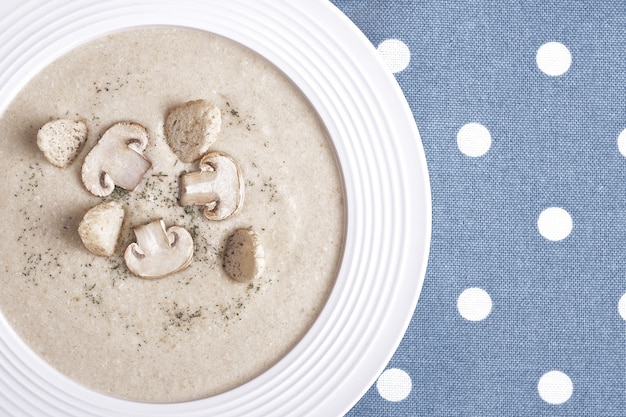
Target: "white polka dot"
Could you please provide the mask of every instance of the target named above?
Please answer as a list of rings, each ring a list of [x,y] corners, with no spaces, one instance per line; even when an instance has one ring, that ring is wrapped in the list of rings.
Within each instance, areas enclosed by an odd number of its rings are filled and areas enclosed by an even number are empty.
[[[572,61],[572,57],[570,52],[566,46],[558,42],[549,42],[544,44],[537,50],[536,57],[536,61],[537,65],[541,71],[550,76],[558,76],[563,74],[568,71]]]
[[[457,134],[457,146],[462,153],[470,157],[478,157],[483,155],[491,148],[491,136],[489,130],[484,126],[478,123],[468,123],[460,128]]]
[[[379,378],[378,378],[376,386],[379,393],[383,398],[389,401],[396,402],[403,400],[408,397],[412,389],[412,382],[410,376],[403,370],[395,368],[391,368],[383,372]]]
[[[541,212],[537,221],[537,226],[540,233],[546,239],[553,241],[559,241],[565,239],[572,232],[573,224],[572,219],[569,213],[563,209],[558,207],[550,207]]]
[[[624,320],[626,320],[626,292],[620,299],[618,305],[618,309],[619,313]]]
[[[378,46],[377,51],[392,73],[397,73],[405,69],[409,65],[411,54],[409,49],[406,44],[399,40],[395,39],[389,39],[384,41]]]
[[[553,404],[561,404],[569,400],[573,392],[573,385],[571,380],[565,373],[558,371],[551,371],[544,374],[540,379],[537,386],[538,391],[541,398],[548,403]]]
[[[626,129],[624,129],[619,135],[617,141],[619,152],[620,152],[622,156],[626,157]]]
[[[478,288],[468,288],[460,294],[457,300],[457,308],[461,316],[467,320],[472,321],[480,321],[486,318],[490,314],[492,307],[492,301],[488,293],[482,289]]]

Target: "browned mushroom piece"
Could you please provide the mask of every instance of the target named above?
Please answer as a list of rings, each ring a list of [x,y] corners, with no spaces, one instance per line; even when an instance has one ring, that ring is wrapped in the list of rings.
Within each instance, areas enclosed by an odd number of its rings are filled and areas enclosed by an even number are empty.
[[[250,228],[240,228],[228,237],[224,251],[223,258],[223,266],[224,270],[229,277],[239,282],[248,282],[257,279],[262,276],[265,270],[265,255],[264,250],[256,233]]]

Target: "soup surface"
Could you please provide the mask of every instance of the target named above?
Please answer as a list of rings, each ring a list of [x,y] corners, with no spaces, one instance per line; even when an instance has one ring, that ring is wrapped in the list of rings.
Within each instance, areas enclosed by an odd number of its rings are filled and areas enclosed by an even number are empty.
[[[92,389],[115,397],[148,402],[176,402],[201,398],[223,392],[248,381],[274,365],[302,338],[322,309],[334,283],[344,238],[344,203],[341,176],[332,146],[314,109],[293,84],[264,58],[230,40],[190,29],[156,27],[127,30],[88,42],[56,60],[35,76],[18,95],[0,119],[1,209],[5,223],[1,245],[0,308],[7,320],[31,348],[62,373]],[[197,163],[182,163],[164,141],[164,120],[170,110],[188,100],[205,99],[221,108],[222,130],[210,150],[225,152],[238,162],[246,185],[243,208],[228,220],[213,223],[203,217],[201,206],[178,206],[179,175],[199,169]],[[135,192],[116,192],[105,198],[92,196],[81,182],[81,165],[90,149],[110,126],[121,121],[137,122],[147,128],[150,140],[144,155],[153,163]],[[122,254],[135,237],[132,227],[162,218],[168,226],[181,225],[191,232],[195,245],[193,261],[187,269],[158,280],[144,280],[128,272]],[[119,245],[113,257],[97,257],[85,249],[76,230],[87,209],[114,198],[123,204],[125,215]],[[75,161],[65,169],[49,164],[37,147],[36,136],[40,126],[58,117],[87,122],[88,140]],[[234,282],[222,270],[222,250],[229,234],[241,227],[254,229],[265,251],[266,273],[249,283]]]

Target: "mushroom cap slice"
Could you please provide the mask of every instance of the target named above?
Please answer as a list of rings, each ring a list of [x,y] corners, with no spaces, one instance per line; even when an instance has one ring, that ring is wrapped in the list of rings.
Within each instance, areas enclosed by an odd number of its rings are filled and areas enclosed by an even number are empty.
[[[199,165],[200,171],[190,173],[182,175],[180,179],[180,195],[179,202],[180,206],[195,205],[204,205],[203,213],[207,219],[217,221],[227,219],[238,211],[243,204],[244,196],[244,184],[242,175],[235,161],[229,156],[220,152],[212,152],[205,155],[201,160]]]
[[[133,191],[140,182],[146,172],[151,166],[151,162],[144,157],[143,153],[148,143],[148,132],[144,127],[136,123],[128,122],[119,122],[108,129],[87,156],[83,164],[81,173],[83,182],[87,189],[94,195],[103,197],[111,194],[116,185],[129,191]]]
[[[108,201],[100,204],[87,211],[79,225],[78,230],[79,235],[85,247],[92,253],[98,256],[103,256],[108,257],[114,255],[120,235],[122,225],[125,213],[121,203],[117,201]]]
[[[160,219],[134,228],[137,242],[130,244],[125,251],[124,258],[128,269],[134,274],[140,277],[150,279],[159,278],[179,271],[187,267],[191,262],[194,251],[194,245],[192,237],[184,227],[174,226],[166,229],[164,220]]]
[[[186,162],[192,162],[202,157],[203,154],[208,151],[210,145],[214,143],[221,128],[221,112],[219,108],[205,100],[196,100],[194,101],[189,101],[173,109],[168,115],[164,124],[164,129],[168,145],[181,161]]]
[[[223,268],[229,277],[239,282],[248,282],[257,279],[262,276],[265,270],[265,256],[263,248],[256,233],[251,228],[240,228],[228,237],[225,248],[223,258]]]
[[[82,121],[76,121],[65,119],[57,119],[44,124],[39,130],[37,134],[37,144],[46,159],[55,166],[62,168],[69,166],[77,156],[86,141],[88,132],[86,124]]]

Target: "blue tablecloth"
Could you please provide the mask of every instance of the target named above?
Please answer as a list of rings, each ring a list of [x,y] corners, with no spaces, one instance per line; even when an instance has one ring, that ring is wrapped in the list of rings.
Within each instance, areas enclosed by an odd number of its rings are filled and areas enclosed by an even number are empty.
[[[626,4],[622,1],[532,1],[332,0],[372,41],[402,88],[413,111],[428,160],[433,202],[433,229],[431,251],[425,282],[413,320],[400,346],[380,378],[349,413],[348,417],[419,416],[626,416]]]

